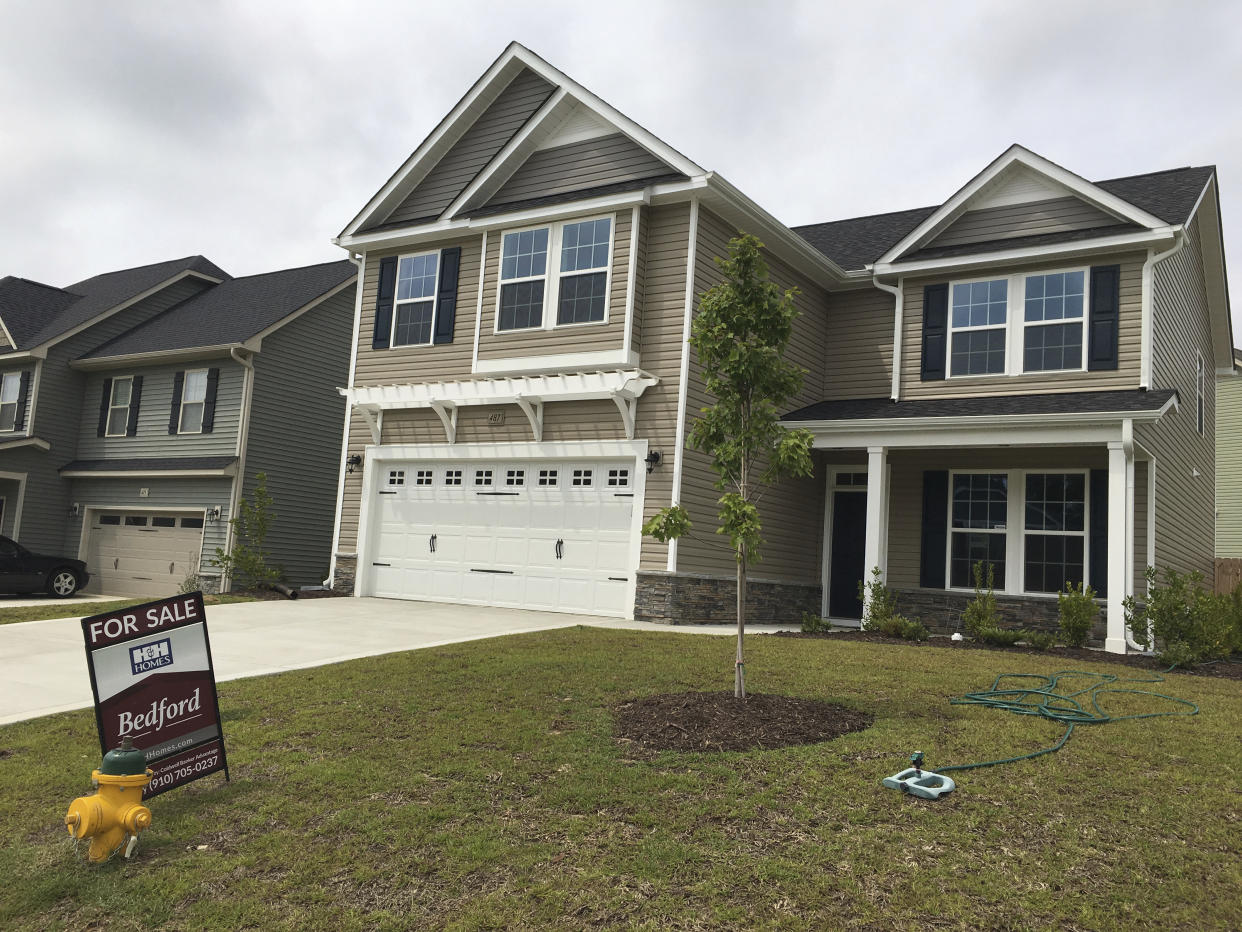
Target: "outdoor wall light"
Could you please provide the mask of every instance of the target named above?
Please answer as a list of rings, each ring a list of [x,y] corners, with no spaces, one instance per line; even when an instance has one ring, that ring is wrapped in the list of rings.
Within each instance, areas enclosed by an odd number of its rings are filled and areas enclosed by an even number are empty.
[[[214,522],[220,519],[222,512],[221,506],[217,506],[209,507],[206,511],[206,517],[209,522]]]
[[[345,460],[346,470],[347,474],[352,474],[357,466],[361,465],[362,461],[361,455],[357,454],[350,454]]]
[[[660,452],[656,451],[650,451],[645,458],[646,470],[649,475],[653,471],[655,467],[661,464],[662,456]]]
[[[69,517],[78,517],[81,513],[81,507],[80,503],[73,503],[69,509]]]

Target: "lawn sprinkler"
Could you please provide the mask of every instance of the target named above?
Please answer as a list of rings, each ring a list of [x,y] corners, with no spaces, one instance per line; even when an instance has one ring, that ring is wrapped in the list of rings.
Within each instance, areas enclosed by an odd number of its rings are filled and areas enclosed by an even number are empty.
[[[87,859],[93,863],[107,861],[120,847],[125,846],[124,857],[130,858],[138,839],[138,833],[151,824],[151,811],[141,802],[143,790],[152,779],[152,771],[146,768],[145,752],[134,747],[131,738],[125,738],[121,747],[107,752],[99,769],[92,772],[92,781],[97,790],[93,795],[74,799],[64,820],[69,833],[74,839],[91,838]]]
[[[917,751],[912,754],[910,767],[882,781],[884,786],[926,799],[934,800],[955,789],[955,783],[951,778],[923,769],[924,756],[922,751]]]

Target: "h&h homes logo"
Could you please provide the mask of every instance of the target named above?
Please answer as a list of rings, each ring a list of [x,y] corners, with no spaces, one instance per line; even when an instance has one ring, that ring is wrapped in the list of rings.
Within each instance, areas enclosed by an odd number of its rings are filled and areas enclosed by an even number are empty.
[[[138,675],[173,663],[170,638],[166,638],[130,648],[130,660],[133,675]]]

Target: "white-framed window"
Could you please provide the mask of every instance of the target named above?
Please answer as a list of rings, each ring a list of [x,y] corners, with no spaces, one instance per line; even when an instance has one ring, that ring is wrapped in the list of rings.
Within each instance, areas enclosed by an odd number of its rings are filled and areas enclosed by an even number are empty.
[[[1062,591],[1066,583],[1077,584],[1087,581],[1089,483],[1087,470],[1064,470],[1054,471],[1010,470],[1006,471],[953,471],[950,476],[949,531],[947,565],[949,589],[973,589],[975,582],[973,570],[976,563],[985,563],[983,583],[987,584],[986,565],[992,565],[995,591],[1029,594],[1040,593],[1050,594]]]
[[[593,483],[593,469],[572,469],[571,485],[574,487],[591,487]]]
[[[537,484],[542,487],[556,487],[558,484],[558,469],[540,469],[538,475]]]
[[[132,398],[133,380],[131,376],[130,377],[113,378],[111,386],[105,436],[110,437],[125,436],[127,429]]]
[[[178,434],[196,434],[202,432],[208,377],[208,370],[203,369],[185,371],[181,399]]]
[[[405,483],[405,474],[404,470],[390,470],[388,474],[388,485],[393,486],[403,486]]]
[[[1005,277],[950,282],[946,371],[949,378],[1084,370],[1089,278],[1086,267],[1017,274]]]
[[[480,469],[474,471],[474,486],[491,486],[493,483],[493,471],[490,469]]]
[[[0,431],[10,432],[17,430],[17,411],[19,402],[21,378],[21,373],[5,373],[0,379]]]
[[[446,469],[445,472],[444,484],[447,486],[458,486],[462,485],[462,477],[463,471],[460,469]]]
[[[436,252],[402,256],[398,259],[392,330],[390,343],[392,347],[432,344],[440,254]]]
[[[513,487],[515,486],[520,487],[525,485],[525,469],[507,469],[506,474],[505,485]]]
[[[613,468],[608,470],[607,483],[608,487],[629,487],[629,469],[625,468]]]
[[[415,477],[415,486],[431,486],[433,483],[433,471],[429,469],[423,470],[416,470]]]
[[[495,330],[501,332],[607,322],[614,223],[610,215],[502,232]]]
[[[1205,370],[1203,356],[1199,354],[1196,360],[1196,406],[1197,430],[1200,435],[1204,434],[1205,418]]]

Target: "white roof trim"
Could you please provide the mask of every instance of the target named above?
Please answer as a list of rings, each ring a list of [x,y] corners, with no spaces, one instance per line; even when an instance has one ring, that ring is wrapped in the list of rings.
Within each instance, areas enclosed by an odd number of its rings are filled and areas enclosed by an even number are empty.
[[[1109,213],[1151,229],[1167,227],[1165,222],[1018,144],[1014,144],[964,186],[887,252],[876,262],[877,266],[896,263],[903,254],[924,243],[942,230],[964,210],[971,198],[1011,165],[1020,164],[1047,177],[1073,194]]]
[[[636,398],[660,380],[639,369],[601,372],[520,376],[502,378],[368,386],[338,389],[351,406],[380,410],[419,408],[448,405],[461,406],[518,403],[518,399],[551,402],[610,398],[618,394]]]
[[[24,438],[4,441],[0,441],[0,451],[8,450],[30,446],[36,447],[44,451],[50,450],[50,442],[36,437],[26,437]]]

